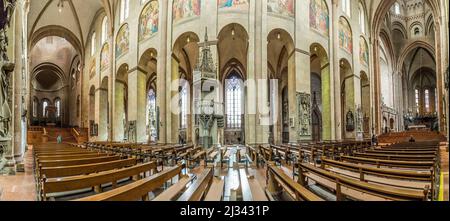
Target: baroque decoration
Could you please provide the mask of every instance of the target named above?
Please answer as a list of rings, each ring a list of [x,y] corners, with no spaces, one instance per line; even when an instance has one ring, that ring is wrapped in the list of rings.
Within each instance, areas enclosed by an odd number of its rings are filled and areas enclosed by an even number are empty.
[[[306,93],[297,93],[298,116],[299,121],[298,134],[301,137],[306,137],[311,136],[311,95]]]

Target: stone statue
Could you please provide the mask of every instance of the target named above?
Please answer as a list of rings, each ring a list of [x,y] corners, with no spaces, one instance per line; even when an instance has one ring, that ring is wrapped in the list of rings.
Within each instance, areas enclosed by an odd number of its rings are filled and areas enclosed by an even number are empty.
[[[10,20],[15,7],[16,1],[17,0],[2,0],[3,4],[0,4],[0,29],[5,29],[5,27],[9,27],[10,25]]]
[[[9,89],[9,83],[11,74],[14,70],[15,66],[13,63],[9,62],[6,52],[8,43],[8,40],[4,28],[0,32],[0,65],[1,69],[0,78],[0,137],[4,137],[8,136],[10,131],[9,124],[11,116],[11,111],[9,101],[10,94]]]

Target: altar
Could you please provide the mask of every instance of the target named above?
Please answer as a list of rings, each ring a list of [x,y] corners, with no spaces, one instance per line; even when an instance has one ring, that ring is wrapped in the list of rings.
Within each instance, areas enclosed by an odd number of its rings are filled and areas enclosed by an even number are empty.
[[[408,130],[413,131],[429,131],[429,128],[425,125],[410,125],[412,126],[408,126]]]

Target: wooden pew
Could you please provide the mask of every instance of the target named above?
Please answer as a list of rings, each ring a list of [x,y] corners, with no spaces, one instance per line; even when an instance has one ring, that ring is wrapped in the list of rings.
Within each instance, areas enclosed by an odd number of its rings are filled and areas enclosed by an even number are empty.
[[[104,193],[95,195],[90,197],[83,198],[76,201],[134,201],[138,200],[149,201],[149,193],[161,187],[168,181],[177,176],[181,180],[185,177],[182,177],[182,172],[185,166],[184,165],[181,165],[165,170],[159,173],[127,185],[118,188]]]
[[[437,151],[400,151],[390,150],[392,151],[384,150],[368,150],[364,152],[366,153],[381,154],[399,155],[432,155],[436,156],[437,155]]]
[[[67,177],[72,176],[83,175],[102,172],[105,171],[123,168],[133,166],[137,164],[137,160],[134,158],[129,158],[131,159],[120,160],[101,163],[87,164],[73,166],[51,167],[47,167],[41,168],[40,174],[47,179],[50,178]]]
[[[151,201],[173,201],[177,199],[180,195],[183,191],[184,192],[187,186],[188,185],[192,183],[195,177],[184,176],[184,177],[178,180],[178,182],[173,185],[160,194],[155,198]]]
[[[205,201],[213,201],[215,202],[222,201],[225,183],[224,179],[220,178],[214,177],[208,192],[204,200]]]
[[[137,181],[142,173],[144,178],[148,172],[151,174],[156,171],[157,167],[155,162],[151,162],[149,163],[143,164],[127,168],[117,170],[113,170],[94,174],[77,176],[61,178],[43,179],[43,183],[41,193],[41,199],[45,201],[48,199],[47,194],[54,193],[58,193],[85,189],[94,187],[96,194],[101,192],[102,185],[112,183],[113,188],[115,188],[120,180],[127,178],[133,177]]]
[[[358,200],[371,201],[375,200],[378,201],[384,199],[397,201],[400,200],[410,200],[427,201],[429,189],[421,190],[410,190],[365,182],[350,178],[315,167],[309,164],[303,163],[299,165],[299,183],[304,186],[307,185],[307,178],[312,179],[322,185],[331,189],[336,192],[336,197],[337,201],[341,201],[345,200],[345,196]],[[362,193],[360,194],[354,193],[354,191]]]
[[[106,157],[98,157],[81,159],[61,160],[59,160],[39,161],[39,168],[46,167],[71,166],[73,166],[85,164],[89,164],[107,162],[119,160],[122,158],[119,156],[108,156]]]
[[[108,156],[108,154],[98,153],[88,153],[86,154],[65,155],[61,155],[49,156],[50,155],[38,156],[36,158],[37,162],[42,161],[64,160],[79,159],[83,159],[99,157],[104,157]]]
[[[423,161],[419,162],[409,161],[404,161],[384,160],[380,159],[364,158],[358,157],[342,156],[340,161],[355,163],[359,163],[373,165],[377,166],[379,169],[382,165],[383,166],[394,168],[412,168],[417,169],[430,170],[431,168],[435,168],[436,164],[434,161]]]
[[[215,163],[217,159],[217,158],[220,154],[220,150],[216,148],[210,148],[206,153],[205,165],[208,166],[208,164],[212,164],[215,165]]]
[[[206,168],[198,177],[194,182],[180,197],[177,201],[181,201],[185,202],[190,201],[202,201],[207,194],[208,192],[214,176],[214,172],[213,168]]]
[[[196,165],[200,165],[202,159],[205,160],[206,160],[207,154],[206,156],[206,151],[200,148],[195,152],[191,153],[191,155],[188,160],[189,165],[191,169],[195,167]],[[206,167],[206,163],[205,161],[205,165]]]
[[[241,194],[242,192],[242,200],[247,202],[250,201],[268,201],[268,199],[260,185],[258,183],[253,176],[248,176],[246,170],[244,169],[240,169],[239,171]]]
[[[220,160],[221,168],[225,168],[223,166],[224,163],[226,163],[228,169],[229,165],[230,159],[230,150],[226,147],[225,147],[220,150]]]
[[[267,180],[268,185],[267,190],[271,197],[280,195],[280,193],[285,192],[291,196],[293,200],[300,201],[323,201],[323,199],[318,196],[314,193],[297,183],[293,180],[280,169],[276,167],[273,163],[269,163],[268,167],[267,176]]]
[[[434,155],[402,155],[396,154],[396,155],[377,153],[354,153],[353,155],[356,157],[367,158],[378,159],[389,160],[408,161],[412,161],[416,162],[421,161],[436,161],[436,156]]]
[[[365,177],[369,175],[388,178],[393,180],[387,185],[393,185],[395,184],[394,180],[402,180],[413,181],[424,182],[422,189],[424,189],[426,185],[431,186],[431,198],[434,199],[435,195],[436,183],[433,171],[425,171],[403,170],[405,169],[400,170],[384,168],[377,168],[370,166],[361,165],[355,164],[336,161],[327,159],[322,159],[322,169],[325,169],[325,166],[328,166],[342,169],[354,172],[359,174],[360,181],[367,181]],[[401,186],[406,188],[410,188],[410,186]]]

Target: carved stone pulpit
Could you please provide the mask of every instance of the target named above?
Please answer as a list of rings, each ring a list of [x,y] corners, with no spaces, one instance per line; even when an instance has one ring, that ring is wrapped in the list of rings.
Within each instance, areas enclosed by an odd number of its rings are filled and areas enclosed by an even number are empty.
[[[194,71],[194,101],[196,120],[196,131],[198,131],[198,137],[199,139],[197,144],[205,148],[209,148],[214,144],[220,144],[218,132],[219,130],[217,120],[223,118],[223,113],[219,111],[222,105],[214,100],[218,94],[220,86],[217,80],[217,67],[216,67],[210,46],[211,44],[208,40],[207,29],[206,31],[204,43],[199,43],[200,53]]]

